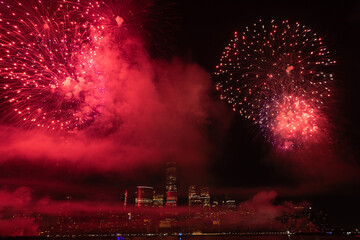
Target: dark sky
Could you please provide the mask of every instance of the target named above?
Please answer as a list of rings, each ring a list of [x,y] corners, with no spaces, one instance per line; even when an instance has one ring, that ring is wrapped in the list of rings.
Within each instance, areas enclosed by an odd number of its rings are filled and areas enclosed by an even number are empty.
[[[235,197],[238,201],[249,199],[258,192],[273,190],[277,192],[280,200],[308,201],[318,209],[323,208],[329,213],[331,223],[336,226],[360,227],[359,156],[360,132],[358,123],[359,115],[359,70],[360,4],[356,1],[231,1],[181,0],[170,3],[164,0],[165,7],[154,8],[156,12],[148,22],[144,23],[153,33],[150,55],[143,53],[136,44],[127,44],[105,51],[102,62],[109,81],[106,87],[106,104],[104,112],[94,124],[72,137],[51,134],[1,124],[0,130],[4,137],[0,141],[0,184],[6,193],[15,193],[15,189],[23,187],[31,191],[32,201],[48,198],[54,201],[64,200],[69,195],[80,201],[122,201],[125,188],[129,190],[129,198],[133,198],[137,185],[153,185],[158,192],[165,193],[165,161],[177,160],[179,192],[184,203],[189,185],[209,186],[211,195]],[[336,99],[330,114],[332,141],[303,152],[280,152],[264,139],[258,128],[232,111],[231,107],[219,100],[212,75],[219,60],[223,49],[232,37],[234,31],[240,31],[260,18],[264,21],[287,19],[291,22],[300,22],[324,37],[333,57],[337,62],[334,72],[336,82],[334,88]],[[1,116],[7,116],[7,112],[1,108]],[[117,48],[121,49],[115,54]]]
[[[360,102],[357,94],[360,88],[358,67],[360,50],[359,44],[360,14],[360,4],[355,1],[214,1],[185,1],[183,5],[184,16],[182,30],[184,43],[188,49],[187,56],[202,66],[211,73],[218,62],[222,51],[231,38],[234,31],[242,31],[246,26],[255,22],[260,18],[264,21],[287,19],[291,22],[299,22],[308,26],[325,38],[332,55],[337,61],[337,65],[334,71],[336,78],[335,91],[337,91],[336,102],[332,118],[334,129],[333,133],[338,147],[343,149],[337,152],[342,161],[359,163],[359,143],[360,135],[358,122],[359,116],[358,106]],[[229,128],[222,142],[217,142],[220,152],[218,156],[211,158],[209,165],[210,172],[215,177],[215,185],[224,187],[253,188],[280,186],[297,187],[303,183],[313,181],[312,176],[293,177],[294,172],[288,168],[297,167],[279,163],[273,164],[271,155],[272,149],[249,123],[236,114],[229,113],[231,117]],[[359,203],[359,176],[344,185],[330,184],[323,193],[309,192],[299,194],[299,199],[306,199],[319,208],[323,207],[327,210],[334,225],[351,224],[358,227],[359,222],[355,220],[360,213]],[[319,181],[327,182],[329,179],[325,178]],[[309,157],[314,161],[318,159]]]

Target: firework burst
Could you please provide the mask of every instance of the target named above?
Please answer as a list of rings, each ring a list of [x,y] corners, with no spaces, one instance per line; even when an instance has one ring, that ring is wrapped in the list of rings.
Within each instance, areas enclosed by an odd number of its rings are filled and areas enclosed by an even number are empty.
[[[225,49],[216,70],[217,88],[221,93],[221,98],[226,100],[232,106],[234,111],[238,111],[241,115],[259,125],[270,141],[282,148],[287,148],[301,144],[313,138],[319,132],[323,131],[323,112],[326,104],[331,95],[331,84],[334,76],[329,72],[330,66],[336,62],[330,59],[330,54],[321,37],[305,26],[296,23],[292,25],[286,20],[277,25],[274,20],[267,25],[260,20],[241,33],[235,32],[234,37]]]
[[[150,9],[153,5],[153,1],[137,0],[139,1],[129,0],[109,0],[105,1],[90,1],[85,5],[87,14],[93,17],[98,29],[102,31],[103,35],[108,37],[112,42],[119,43],[130,37],[138,37],[144,33],[148,34],[146,25],[151,22],[149,16]]]
[[[49,0],[13,1],[0,1],[0,86],[1,108],[6,114],[2,121],[28,128],[38,127],[55,130],[64,130],[70,132],[85,127],[95,120],[100,111],[103,104],[104,86],[104,80],[97,61],[97,53],[101,43],[101,33],[96,26],[91,22],[87,12],[81,13],[82,8],[79,1],[55,1]]]
[[[259,114],[259,124],[266,137],[275,145],[285,149],[289,149],[301,145],[305,142],[311,140],[321,132],[325,121],[323,118],[321,111],[315,108],[305,100],[299,97],[293,95],[287,96],[285,95],[278,98],[273,98],[269,101],[265,103]]]

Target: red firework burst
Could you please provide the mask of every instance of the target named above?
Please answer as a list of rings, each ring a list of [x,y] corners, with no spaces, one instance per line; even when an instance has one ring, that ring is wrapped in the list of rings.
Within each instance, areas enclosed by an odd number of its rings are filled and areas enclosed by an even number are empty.
[[[97,62],[97,53],[101,44],[101,33],[91,21],[91,17],[87,12],[83,13],[80,1],[54,1],[50,0],[40,1],[33,0],[29,1],[5,1],[0,1],[0,89],[1,105],[3,116],[2,121],[30,128],[36,127],[57,130],[73,131],[85,127],[95,120],[103,105],[104,81],[102,73]]]
[[[304,99],[303,98],[291,95],[289,96],[283,96],[279,99],[273,99],[265,104],[264,105],[260,112],[260,119],[259,124],[264,133],[273,144],[284,149],[290,149],[296,146],[300,146],[305,142],[312,141],[316,141],[323,131],[325,119],[324,121],[321,111],[315,108]]]
[[[247,119],[251,119],[256,124],[260,124],[261,128],[272,142],[283,148],[285,144],[293,146],[312,139],[304,136],[313,136],[316,129],[324,127],[322,118],[315,115],[324,116],[324,109],[331,96],[331,87],[334,75],[330,72],[330,66],[336,62],[330,59],[330,54],[321,37],[305,26],[296,23],[292,25],[286,20],[277,25],[274,20],[267,25],[260,21],[249,27],[241,34],[235,32],[235,36],[228,45],[223,53],[215,74],[217,81],[217,88],[221,93],[221,98],[226,100],[232,107]]]
[[[89,1],[86,6],[87,12],[92,16],[93,16],[99,28],[101,28],[104,35],[111,37],[112,41],[120,42],[125,39],[132,37],[137,36],[141,34],[145,31],[148,19],[149,8],[153,6],[153,1],[137,0],[139,1],[129,0],[109,0],[105,1]]]

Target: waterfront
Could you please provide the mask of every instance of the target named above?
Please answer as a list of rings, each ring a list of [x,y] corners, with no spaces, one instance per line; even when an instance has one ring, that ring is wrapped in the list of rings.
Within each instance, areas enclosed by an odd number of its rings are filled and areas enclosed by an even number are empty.
[[[285,240],[335,240],[360,239],[360,235],[349,235],[351,236],[343,235],[314,234],[295,235],[277,234],[256,234],[252,235],[248,234],[243,235],[239,234],[227,235],[214,235],[211,234],[207,235],[189,235],[181,236],[183,235],[161,236],[157,235],[149,236],[109,236],[105,237],[93,236],[73,236],[51,237],[14,237],[9,239],[45,239],[58,239],[67,240],[71,239],[84,240],[144,240],[149,239],[154,240],[158,239],[163,240],[220,240]]]

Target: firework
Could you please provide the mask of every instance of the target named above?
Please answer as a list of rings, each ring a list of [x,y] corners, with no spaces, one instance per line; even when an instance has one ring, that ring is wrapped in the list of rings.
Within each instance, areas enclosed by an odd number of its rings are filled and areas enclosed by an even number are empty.
[[[289,96],[283,96],[280,98],[273,98],[269,101],[265,103],[259,114],[259,124],[266,137],[275,145],[285,149],[292,148],[295,144],[300,145],[318,135],[321,130],[319,126],[323,126],[323,121],[321,112],[310,104],[305,100],[296,96],[291,95]]]
[[[120,43],[125,39],[129,39],[129,37],[137,37],[145,32],[147,22],[151,22],[148,17],[150,10],[149,10],[153,5],[153,1],[137,0],[139,1],[129,0],[109,0],[105,1],[89,1],[86,5],[87,14],[91,15],[95,20],[97,27],[102,31],[103,35],[113,42]]]
[[[305,26],[296,23],[292,26],[287,20],[277,24],[273,21],[266,25],[260,20],[241,33],[235,32],[234,37],[225,49],[214,74],[218,82],[216,87],[221,92],[221,98],[226,100],[233,108],[246,118],[258,124],[269,140],[278,146],[284,148],[301,144],[313,138],[317,133],[322,131],[323,112],[327,102],[331,95],[331,84],[333,76],[329,69],[336,62],[330,59],[330,54],[321,37]]]
[[[2,0],[0,4],[0,91],[1,110],[4,116],[1,121],[30,128],[36,127],[57,130],[64,130],[70,132],[85,127],[95,120],[101,110],[104,100],[104,79],[97,62],[97,53],[101,44],[101,33],[87,10],[82,13],[82,7],[79,0],[75,1],[32,0],[28,1]]]

